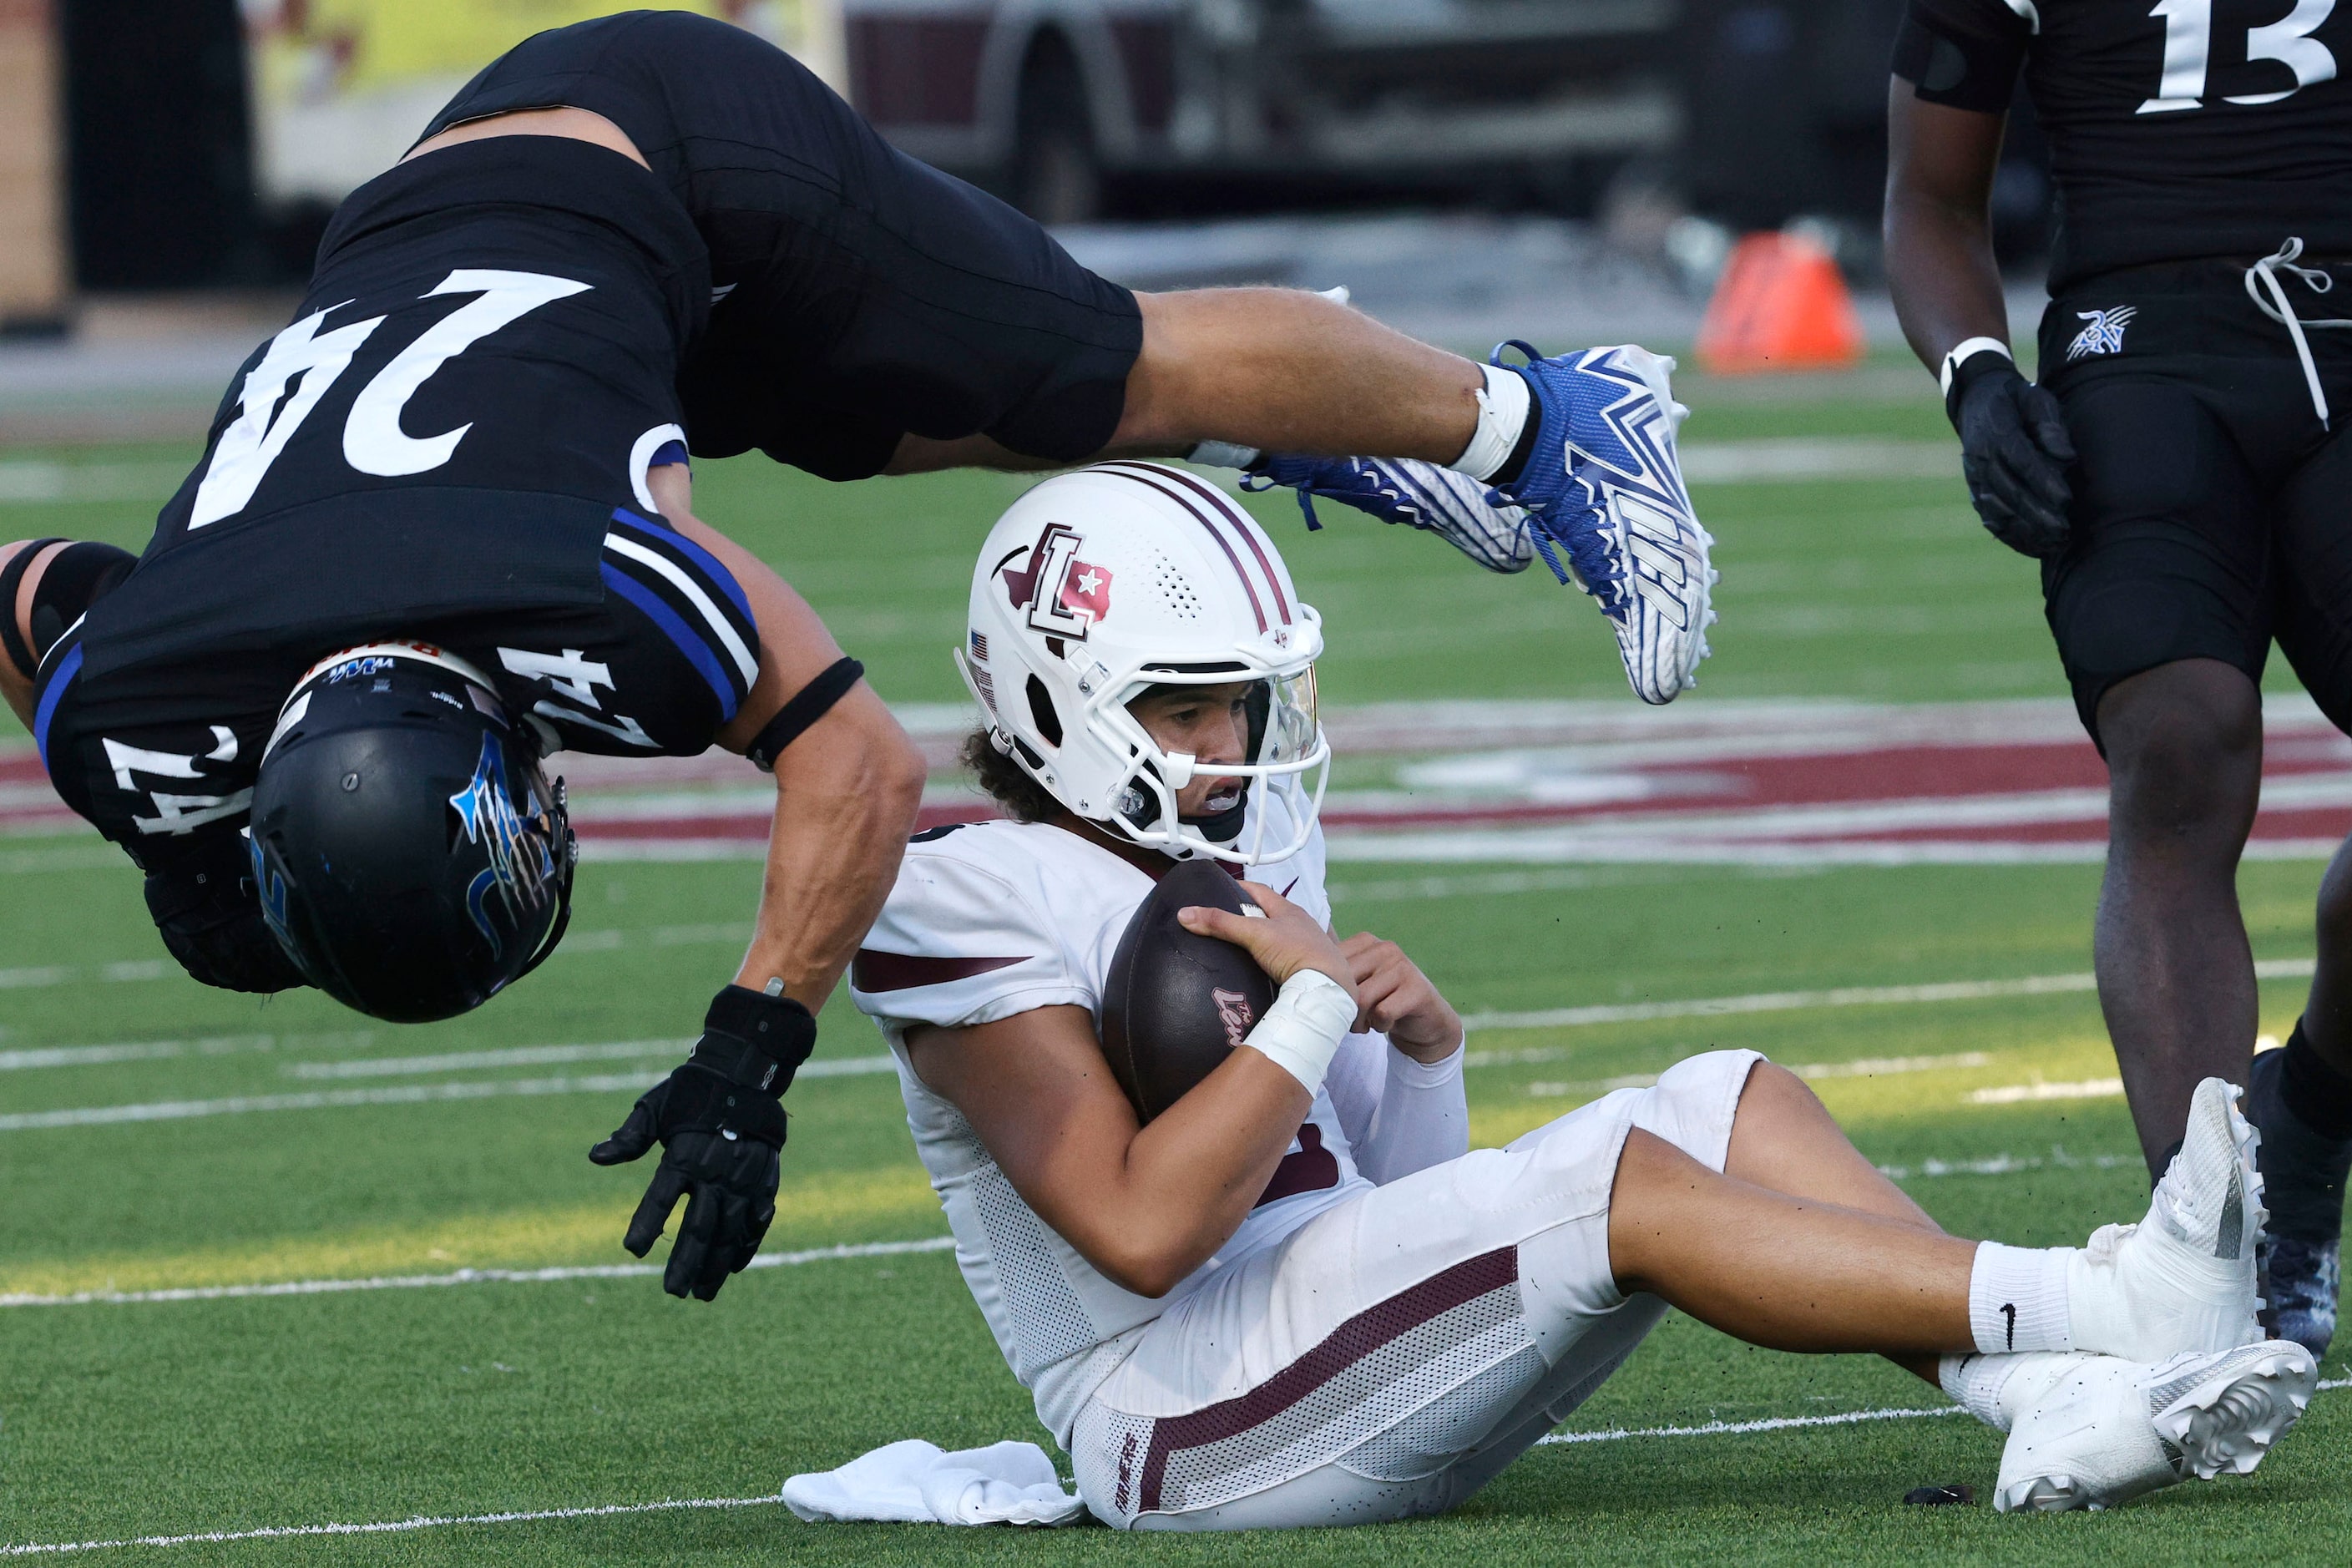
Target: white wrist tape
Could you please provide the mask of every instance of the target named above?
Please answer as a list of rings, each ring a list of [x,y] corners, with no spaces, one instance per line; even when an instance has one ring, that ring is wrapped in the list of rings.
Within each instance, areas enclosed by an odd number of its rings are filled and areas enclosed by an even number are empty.
[[[1532,399],[1526,378],[1514,370],[1489,364],[1481,367],[1486,384],[1475,395],[1479,412],[1475,432],[1461,456],[1447,467],[1477,480],[1490,479],[1505,465],[1517,446],[1530,413]]]
[[[1319,1089],[1336,1052],[1351,1027],[1357,1013],[1356,1004],[1347,989],[1319,971],[1305,968],[1285,981],[1275,1002],[1243,1043],[1257,1050],[1296,1079],[1312,1095]]]
[[[1948,353],[1941,364],[1938,374],[1940,390],[1948,396],[1955,374],[1961,364],[1980,353],[1993,353],[2014,363],[2014,357],[2008,344],[1997,339],[1985,336],[1979,336],[1968,339],[1958,344]]]

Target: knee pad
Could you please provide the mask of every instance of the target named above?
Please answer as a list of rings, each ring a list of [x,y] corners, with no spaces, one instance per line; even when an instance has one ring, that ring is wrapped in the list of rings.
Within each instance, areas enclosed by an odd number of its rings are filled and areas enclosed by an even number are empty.
[[[135,565],[138,557],[118,547],[95,542],[78,542],[68,545],[51,559],[36,585],[29,616],[30,643],[20,633],[16,610],[23,578],[41,552],[59,541],[53,538],[35,542],[0,568],[0,647],[26,679],[35,679],[42,658],[100,597],[115,588]]]

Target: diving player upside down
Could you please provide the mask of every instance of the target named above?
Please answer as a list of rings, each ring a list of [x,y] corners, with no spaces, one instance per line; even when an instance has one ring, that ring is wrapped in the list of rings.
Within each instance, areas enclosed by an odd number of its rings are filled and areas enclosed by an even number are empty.
[[[1500,572],[1564,552],[1614,623],[1630,677],[1651,701],[1671,699],[1703,650],[1708,574],[1675,468],[1663,362],[1633,349],[1485,368],[1406,338],[1316,294],[1273,289],[1138,295],[1091,274],[1012,208],[899,154],[797,62],[739,28],[684,13],[634,12],[538,35],[488,67],[436,117],[407,158],[342,204],[294,321],[249,356],[142,557],[100,543],[35,539],[0,547],[0,694],[28,727],[59,795],[131,856],[164,944],[198,981],[257,993],[307,984],[395,1022],[443,1017],[480,1005],[552,952],[568,916],[574,850],[551,752],[691,755],[718,743],[774,772],[778,797],[755,935],[690,1058],[594,1155],[610,1163],[666,1150],[627,1244],[643,1255],[680,1194],[690,1200],[665,1288],[707,1299],[753,1255],[772,1216],[787,1089],[826,999],[886,894],[920,799],[922,760],[809,607],[773,571],[693,515],[688,458],[752,449],[836,480],[969,464],[1050,468],[1100,455],[1216,451],[1324,488],[1391,520],[1440,531]],[[1618,509],[1604,507],[1577,450],[1604,437],[1618,479],[1646,492],[1643,580]]]

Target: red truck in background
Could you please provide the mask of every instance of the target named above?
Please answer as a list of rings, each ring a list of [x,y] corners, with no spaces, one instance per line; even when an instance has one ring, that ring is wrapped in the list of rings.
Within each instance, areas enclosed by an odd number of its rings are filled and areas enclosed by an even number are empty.
[[[849,96],[902,150],[994,190],[1045,222],[1084,221],[1102,212],[1107,190],[1128,184],[1164,191],[1190,178],[1216,181],[1228,195],[1236,183],[1407,184],[1473,178],[1548,181],[1590,177],[1633,154],[1671,149],[1683,123],[1672,40],[1683,0],[840,0]]]

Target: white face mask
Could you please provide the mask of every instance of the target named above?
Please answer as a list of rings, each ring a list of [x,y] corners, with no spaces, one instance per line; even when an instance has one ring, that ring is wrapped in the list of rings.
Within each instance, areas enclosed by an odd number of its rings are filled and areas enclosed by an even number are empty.
[[[1265,714],[1252,756],[1236,763],[1203,764],[1191,755],[1167,751],[1125,705],[1153,686],[1231,684],[1236,672],[1137,671],[1129,680],[1107,685],[1091,700],[1087,718],[1103,733],[1129,746],[1137,760],[1105,825],[1139,844],[1181,858],[1206,857],[1250,867],[1285,859],[1301,851],[1311,837],[1329,774],[1330,748],[1318,725],[1314,668],[1309,664],[1289,672],[1263,674],[1258,682],[1266,694]],[[1202,777],[1231,778],[1244,784],[1244,800],[1232,809],[1249,814],[1229,833],[1222,822],[1183,821],[1178,815],[1178,795],[1186,785]],[[1278,815],[1286,826],[1269,843],[1269,830]]]

